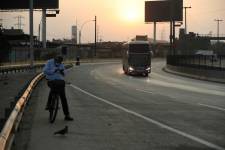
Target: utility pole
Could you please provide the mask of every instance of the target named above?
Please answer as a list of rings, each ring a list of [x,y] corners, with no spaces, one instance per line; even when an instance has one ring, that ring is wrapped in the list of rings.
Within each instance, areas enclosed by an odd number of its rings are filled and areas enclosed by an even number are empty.
[[[219,30],[220,30],[219,26],[220,22],[224,21],[220,19],[217,19],[213,20],[217,22],[217,37],[218,39],[217,40],[218,44],[220,40],[219,35]]]
[[[3,26],[3,19],[0,19],[0,28],[4,27]]]
[[[97,44],[97,18],[96,15],[94,20],[95,22],[95,47],[94,56],[96,56],[96,52]]]
[[[30,66],[32,69],[33,65],[34,58],[33,53],[34,42],[33,35],[33,0],[29,0],[30,4],[29,3],[30,7],[29,12],[30,28]]]
[[[165,40],[165,29],[164,27],[161,31],[161,40]]]
[[[187,34],[187,19],[186,12],[187,14],[186,9],[190,9],[192,7],[190,6],[188,7],[183,7],[185,10],[185,34]]]
[[[41,33],[40,34],[41,30],[40,32],[41,28],[41,24],[39,24],[38,27],[38,41],[42,40],[41,39],[40,37]]]
[[[154,47],[156,44],[156,22],[154,22],[154,26],[153,31],[154,35],[153,40],[154,38],[153,42],[154,40]]]
[[[22,19],[24,19],[24,17],[20,15],[14,18],[18,19],[16,20],[18,21],[17,24],[14,25],[18,27],[18,29],[22,29],[22,26],[26,25],[22,23]]]
[[[46,48],[46,9],[42,9],[42,44],[43,48]]]

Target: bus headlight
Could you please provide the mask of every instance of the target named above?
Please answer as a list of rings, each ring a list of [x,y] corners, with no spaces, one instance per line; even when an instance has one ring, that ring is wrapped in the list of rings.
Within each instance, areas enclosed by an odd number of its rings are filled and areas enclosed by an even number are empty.
[[[134,68],[130,66],[129,69],[129,71],[134,71]]]

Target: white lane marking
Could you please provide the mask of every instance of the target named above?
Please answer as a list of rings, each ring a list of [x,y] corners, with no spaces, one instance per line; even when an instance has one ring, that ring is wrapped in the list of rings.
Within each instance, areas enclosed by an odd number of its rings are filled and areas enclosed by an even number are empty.
[[[106,81],[106,83],[112,85],[112,86],[116,86],[117,84],[117,83],[110,81]]]
[[[203,106],[214,109],[222,111],[225,111],[225,109],[220,107],[210,105],[199,103],[199,105]]]
[[[151,92],[151,91],[146,91],[141,89],[136,89],[136,91],[144,92],[144,93],[148,93],[148,94],[157,94],[157,93]],[[174,96],[166,96],[173,99],[177,99],[177,97],[174,97]],[[162,95],[162,94],[158,94],[158,95]],[[164,95],[163,95],[164,96]]]
[[[117,61],[113,61],[111,62],[93,62],[83,63],[83,65],[98,65],[111,64],[117,64],[121,62]],[[82,62],[81,61],[81,63],[82,63]]]
[[[79,91],[96,99],[112,106],[123,111],[133,115],[139,118],[141,118],[148,122],[149,122],[167,130],[168,130],[182,136],[199,143],[209,147],[212,148],[219,150],[225,150],[225,148],[219,146],[202,139],[189,134],[182,131],[176,129],[164,124],[150,118],[135,112],[126,108],[113,103],[109,101],[94,95],[76,86],[71,84],[70,86],[75,89]]]
[[[143,93],[155,94],[152,92],[139,89],[136,89],[136,91],[145,92]]]
[[[175,88],[184,90],[194,92],[206,94],[208,94],[220,96],[225,96],[225,93],[222,91],[220,91],[208,89],[200,88],[202,87],[193,86],[182,84],[171,83],[167,82],[154,79],[151,79],[151,80],[146,83],[148,83],[162,86],[171,88]]]

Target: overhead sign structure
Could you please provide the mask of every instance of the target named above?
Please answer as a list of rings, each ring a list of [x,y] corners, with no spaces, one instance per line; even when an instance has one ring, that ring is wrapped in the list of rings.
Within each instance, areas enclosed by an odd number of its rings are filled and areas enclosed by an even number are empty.
[[[0,9],[4,10],[19,9],[28,9],[30,8],[29,5],[30,0],[1,0],[0,3]],[[33,0],[33,8],[36,9],[58,9],[59,7],[59,0]]]
[[[182,21],[183,19],[183,0],[163,0],[159,1],[145,1],[145,22],[163,22],[178,21]]]

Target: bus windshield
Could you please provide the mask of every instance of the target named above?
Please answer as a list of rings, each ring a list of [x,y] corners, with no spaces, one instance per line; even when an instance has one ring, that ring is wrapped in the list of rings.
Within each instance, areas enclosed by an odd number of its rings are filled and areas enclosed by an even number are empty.
[[[130,54],[129,56],[129,60],[128,60],[130,65],[132,66],[139,67],[145,67],[150,65],[150,55],[142,54]]]
[[[149,45],[147,44],[130,44],[129,47],[129,52],[132,53],[148,53],[149,51]]]

